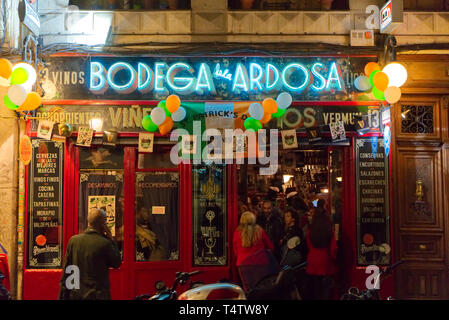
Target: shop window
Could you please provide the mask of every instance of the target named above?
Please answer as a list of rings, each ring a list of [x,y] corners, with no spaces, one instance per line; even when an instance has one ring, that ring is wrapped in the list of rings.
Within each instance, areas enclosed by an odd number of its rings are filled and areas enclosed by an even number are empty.
[[[230,9],[243,10],[294,10],[309,11],[332,10],[349,10],[349,0],[229,0],[228,5]]]
[[[193,257],[195,266],[222,266],[227,264],[227,254],[226,249],[227,245],[227,227],[226,223],[227,219],[227,214],[226,165],[198,165],[193,167],[193,248],[194,252]]]
[[[342,149],[335,149],[330,151],[329,155],[330,167],[330,208],[332,223],[339,226],[335,229],[339,229],[341,223],[342,207],[342,190],[343,182],[342,161],[343,153]]]
[[[170,153],[164,152],[156,152],[152,153],[138,153],[138,169],[152,169],[156,168],[161,169],[174,169],[178,167],[173,163],[170,158]]]
[[[136,261],[146,261],[179,260],[179,172],[136,172],[135,216],[136,228],[135,232],[136,256]]]
[[[414,134],[430,134],[434,133],[434,107],[431,105],[401,105],[401,133]]]
[[[81,10],[115,10],[119,9],[132,10],[132,9],[139,10],[186,10],[190,9],[191,5],[191,0],[71,0],[69,5],[76,6]]]
[[[89,148],[80,148],[79,195],[78,233],[83,233],[87,228],[87,218],[89,210],[96,208],[103,209],[107,215],[107,223],[116,242],[122,254],[123,252],[123,224],[124,202],[124,192],[123,187],[124,177],[123,168],[124,162],[123,149]]]
[[[449,9],[449,1],[447,0],[404,0],[403,5],[404,10],[409,11],[448,11]]]

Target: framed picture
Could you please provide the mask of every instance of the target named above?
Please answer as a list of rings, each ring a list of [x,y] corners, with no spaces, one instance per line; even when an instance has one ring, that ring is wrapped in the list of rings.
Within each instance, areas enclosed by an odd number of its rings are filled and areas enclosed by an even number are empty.
[[[105,211],[107,218],[107,222],[106,220],[107,225],[111,231],[113,237],[115,234],[115,225],[116,221],[115,204],[115,195],[105,195],[107,196],[99,195],[94,196],[88,196],[88,212],[93,209],[101,209]]]
[[[93,131],[94,130],[88,127],[79,127],[78,132],[77,142],[76,144],[80,146],[85,146],[90,147],[92,143]]]
[[[343,121],[336,121],[338,122],[333,122],[329,124],[332,138],[333,141],[339,141],[344,140],[346,139],[346,135]]]
[[[290,129],[292,130],[285,130],[281,131],[283,147],[283,149],[291,149],[298,148],[298,143],[295,129]]]
[[[154,133],[139,133],[139,141],[138,152],[143,153],[151,153],[153,152],[154,138]]]
[[[40,120],[39,123],[37,133],[37,137],[42,138],[47,140],[51,140],[51,138],[53,130],[54,122],[47,120]]]
[[[110,146],[114,146],[114,148],[117,144],[118,134],[116,131],[112,131],[110,130],[108,131],[104,131],[103,134],[103,145]]]

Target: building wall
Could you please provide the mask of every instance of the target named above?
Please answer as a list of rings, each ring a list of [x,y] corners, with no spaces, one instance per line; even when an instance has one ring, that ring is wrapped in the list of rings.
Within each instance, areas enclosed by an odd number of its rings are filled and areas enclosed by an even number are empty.
[[[405,261],[396,274],[396,296],[402,299],[449,299],[449,270],[449,207],[448,203],[449,179],[449,138],[448,134],[449,120],[448,115],[449,95],[449,55],[402,55],[398,58],[407,68],[410,78],[402,89],[403,95],[401,99],[393,108],[392,116],[394,123],[393,127],[394,135],[392,152],[394,201],[395,251],[396,259]],[[417,192],[417,180],[422,181],[423,196],[421,200]]]
[[[0,243],[6,249],[9,262],[11,293],[15,298],[17,285],[17,191],[18,179],[17,181],[18,157],[18,122],[16,113],[4,106],[3,99],[0,99],[0,204]],[[17,10],[19,0],[7,0],[2,2],[2,6],[0,12],[1,22],[5,14],[6,24],[0,23],[0,39],[5,40],[0,45],[0,56],[9,60],[13,63],[20,61],[19,49],[20,43],[20,25]],[[7,92],[7,87],[0,86],[0,96],[3,97]],[[4,251],[0,248],[0,252]]]

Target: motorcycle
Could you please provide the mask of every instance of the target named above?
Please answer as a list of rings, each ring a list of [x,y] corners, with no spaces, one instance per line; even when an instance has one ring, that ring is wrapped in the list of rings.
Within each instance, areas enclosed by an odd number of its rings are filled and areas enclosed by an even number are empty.
[[[343,294],[340,300],[381,300],[380,289],[375,289],[380,287],[380,283],[384,280],[386,276],[390,275],[392,270],[403,263],[405,262],[401,260],[392,265],[385,268],[384,269],[380,268],[380,271],[376,278],[372,289],[368,289],[360,291],[358,288],[354,287],[349,288],[347,293]],[[387,300],[393,300],[393,297],[388,297]]]
[[[135,298],[137,300],[247,300],[270,300],[281,299],[285,300],[296,299],[301,299],[296,281],[298,271],[305,267],[307,263],[302,263],[295,266],[284,265],[279,272],[267,275],[258,281],[254,287],[245,292],[241,287],[226,280],[222,280],[216,283],[208,284],[207,285],[201,282],[193,282],[192,277],[200,273],[200,271],[186,272],[177,272],[175,280],[172,287],[168,288],[162,280],[155,283],[156,293],[155,295],[144,294]],[[287,244],[287,249],[281,261],[295,261],[296,255],[290,256],[300,243],[299,237],[293,237]],[[190,289],[184,292],[178,298],[177,291],[178,285],[184,285],[190,282]]]
[[[156,294],[152,295],[144,294],[136,297],[135,300],[244,300],[246,299],[244,291],[237,285],[223,281],[216,283],[206,285],[201,282],[193,282],[192,277],[202,272],[197,270],[192,272],[177,272],[175,280],[172,287],[168,288],[163,281],[159,281],[155,282]],[[178,297],[177,291],[178,285],[184,285],[188,283],[190,281],[189,285],[190,289],[184,292]]]

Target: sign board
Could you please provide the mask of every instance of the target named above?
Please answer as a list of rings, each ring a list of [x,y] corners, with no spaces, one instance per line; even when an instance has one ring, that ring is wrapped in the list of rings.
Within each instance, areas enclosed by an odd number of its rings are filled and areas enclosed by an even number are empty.
[[[399,25],[403,23],[403,0],[390,0],[384,5],[380,11],[380,33],[384,33],[388,34],[393,32]]]
[[[62,266],[62,233],[63,199],[64,161],[64,143],[37,139],[32,139],[32,145],[33,149],[32,158],[29,171],[29,192],[28,215],[28,268],[58,268]]]
[[[388,158],[385,154],[384,138],[362,138],[356,140],[356,188],[357,210],[357,265],[388,265],[390,262],[390,236],[389,213],[389,173]],[[375,150],[373,150],[373,139],[375,139]]]
[[[28,0],[24,0],[19,3],[18,9],[19,17],[19,18],[22,23],[36,36],[39,36],[40,26],[40,22],[39,15],[37,11],[37,7],[33,0],[32,5]]]
[[[142,118],[150,113],[155,106],[141,105],[121,105],[117,106],[105,105],[64,105],[58,106],[46,105],[36,109],[36,117],[46,118],[50,116],[49,120],[59,123],[70,123],[76,133],[80,127],[88,127],[91,118],[98,118],[103,120],[103,129],[108,130],[115,130],[119,132],[146,132],[142,127]],[[316,126],[327,126],[334,122],[343,121],[346,131],[355,131],[355,124],[357,116],[366,115],[368,128],[380,134],[382,122],[379,106],[336,105],[315,105],[312,101],[310,105],[294,106],[289,107],[283,117],[268,122],[268,128],[277,128],[282,130],[295,129],[304,129]],[[209,104],[198,102],[183,102],[182,105],[187,111],[186,119],[176,123],[176,128],[183,128],[191,132],[195,121],[201,122],[202,131],[209,127],[218,128],[238,128],[243,129],[243,125],[250,102],[226,103],[222,105],[226,110],[218,108],[208,108]],[[32,131],[37,130],[37,121],[32,120]],[[322,130],[329,131],[328,126]],[[229,124],[227,120],[231,120]]]
[[[26,135],[21,138],[19,146],[19,151],[20,159],[24,165],[28,165],[30,163],[32,156],[32,146],[30,138]]]
[[[354,79],[364,73],[364,66],[371,61],[375,61],[376,57],[257,57],[239,56],[225,57],[159,56],[122,57],[114,56],[91,56],[87,57],[51,57],[45,61],[47,66],[43,71],[44,100],[130,100],[161,101],[171,94],[176,94],[184,101],[261,101],[266,98],[276,98],[280,92],[289,92],[295,101],[345,101],[356,100],[357,96],[362,94],[354,88]]]

